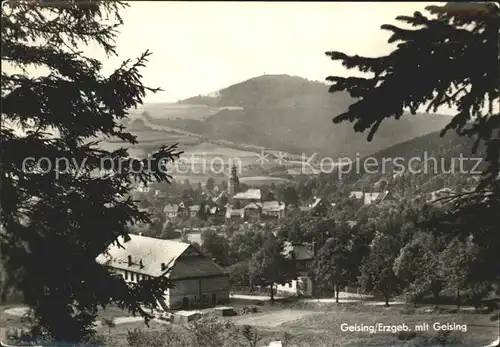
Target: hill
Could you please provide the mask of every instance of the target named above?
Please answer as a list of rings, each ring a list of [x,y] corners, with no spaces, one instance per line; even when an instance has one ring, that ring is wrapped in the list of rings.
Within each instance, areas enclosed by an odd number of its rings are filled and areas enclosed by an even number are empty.
[[[278,149],[294,153],[316,153],[327,156],[354,156],[358,153],[362,156],[370,154],[404,141],[441,129],[450,121],[449,116],[421,114],[405,117],[399,120],[386,120],[381,126],[372,142],[368,143],[364,134],[354,132],[352,124],[333,124],[332,119],[345,110],[355,101],[346,93],[328,93],[328,87],[323,83],[308,80],[298,77],[283,75],[264,75],[231,86],[218,91],[215,96],[199,96],[180,101],[179,104],[200,104],[215,107],[227,107],[214,115],[203,119],[159,119],[155,121],[174,128],[182,129],[208,137]]]
[[[423,171],[418,173],[433,175],[450,174],[456,174],[477,175],[479,171],[485,168],[486,162],[483,161],[484,155],[484,147],[480,145],[475,154],[473,151],[474,143],[474,139],[463,136],[458,136],[454,131],[449,131],[445,136],[441,137],[439,132],[435,132],[401,143],[378,152],[372,156],[380,163],[386,158],[392,159],[386,167],[388,173],[400,170],[394,163],[397,157],[399,162],[404,163],[407,169],[411,167],[412,171]],[[431,168],[434,162],[438,164],[436,168]],[[479,159],[482,163],[478,166],[476,166]]]
[[[374,154],[360,159],[359,164],[344,168],[341,174],[337,171],[319,178],[319,185],[326,188],[321,191],[327,196],[335,193],[329,182],[336,181],[340,175],[344,186],[354,190],[364,189],[368,191],[376,190],[375,184],[382,179],[391,184],[392,188],[401,193],[405,192],[412,196],[433,191],[447,187],[454,189],[458,187],[468,187],[477,183],[481,170],[485,169],[487,164],[484,160],[484,147],[480,146],[477,152],[473,153],[474,140],[467,137],[461,137],[451,131],[442,138],[439,132],[435,132],[389,147]],[[370,161],[369,167],[362,165]]]

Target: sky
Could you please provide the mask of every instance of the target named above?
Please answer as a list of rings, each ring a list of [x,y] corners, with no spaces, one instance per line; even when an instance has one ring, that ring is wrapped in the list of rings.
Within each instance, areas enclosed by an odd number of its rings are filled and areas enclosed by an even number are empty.
[[[352,76],[355,70],[347,70],[326,56],[324,52],[333,50],[368,56],[379,56],[389,53],[393,47],[387,43],[390,33],[380,29],[381,24],[397,23],[394,18],[400,15],[410,15],[417,11],[423,11],[426,6],[438,3],[414,2],[378,3],[342,2],[162,2],[137,1],[129,3],[130,7],[122,11],[124,24],[117,39],[118,57],[109,59],[100,51],[93,48],[86,49],[89,54],[104,61],[105,72],[109,72],[118,67],[121,61],[130,58],[134,59],[147,49],[153,53],[146,67],[142,71],[144,84],[151,87],[160,87],[165,91],[145,96],[145,102],[172,102],[193,96],[207,94],[247,79],[265,74],[285,74],[303,77],[312,80],[324,81],[328,75]]]

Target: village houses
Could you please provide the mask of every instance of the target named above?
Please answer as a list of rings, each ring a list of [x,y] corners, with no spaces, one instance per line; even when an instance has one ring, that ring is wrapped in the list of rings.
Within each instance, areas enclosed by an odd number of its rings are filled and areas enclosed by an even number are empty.
[[[392,192],[388,190],[381,192],[375,192],[353,191],[350,193],[349,198],[358,200],[363,202],[364,205],[382,205],[391,204],[395,202],[396,200]]]
[[[285,217],[287,209],[286,204],[282,201],[263,201],[261,189],[252,188],[244,191],[240,191],[239,179],[237,173],[236,167],[233,167],[228,180],[228,189],[220,192],[213,198],[205,202],[203,206],[197,205],[193,205],[189,206],[185,201],[178,204],[168,204],[164,207],[163,211],[167,219],[172,219],[185,217],[189,217],[193,218],[197,217],[200,211],[206,214],[208,218],[213,217],[222,217],[227,221],[256,221],[262,219],[279,219]]]

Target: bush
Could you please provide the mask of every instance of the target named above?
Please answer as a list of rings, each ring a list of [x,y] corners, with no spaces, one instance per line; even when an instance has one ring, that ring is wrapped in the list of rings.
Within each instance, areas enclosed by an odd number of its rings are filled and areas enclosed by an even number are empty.
[[[462,342],[460,338],[459,339],[457,335],[453,335],[451,331],[438,331],[436,335],[430,339],[429,343],[441,346],[446,346],[451,345],[460,346]]]
[[[402,341],[408,341],[413,339],[417,336],[416,332],[412,331],[401,331],[397,333],[397,338]]]
[[[416,307],[406,306],[399,312],[403,315],[412,315],[416,313],[417,311]]]
[[[164,326],[161,331],[142,330],[136,329],[127,333],[127,344],[131,347],[147,346],[156,347],[221,347],[246,346],[254,347],[262,342],[263,336],[259,331],[252,327],[247,326],[239,328],[235,327],[232,322],[212,316],[202,316],[200,319],[189,323],[184,326],[170,325]],[[283,335],[284,346],[288,346],[291,339],[289,334]]]
[[[493,315],[490,318],[490,319],[492,322],[499,321],[500,319],[500,313],[497,313]]]
[[[483,299],[490,293],[491,289],[491,285],[488,283],[476,283],[471,285],[465,296],[466,302],[470,303],[478,310],[483,307]]]
[[[128,346],[135,347],[145,346],[156,347],[186,347],[190,346],[190,341],[187,340],[184,335],[176,333],[173,331],[171,326],[165,326],[165,329],[161,331],[156,331],[144,332],[138,329],[136,329],[127,333],[127,340]]]
[[[190,346],[197,347],[215,347],[232,346],[236,345],[236,330],[232,322],[221,320],[213,316],[204,316],[198,320],[189,323],[186,329],[189,333],[190,341]]]
[[[259,308],[258,307],[253,305],[254,306],[247,306],[243,307],[242,312],[242,314],[258,313],[259,312]]]
[[[245,325],[242,330],[241,332],[247,343],[248,343],[249,347],[257,347],[257,345],[262,339],[263,338],[256,329],[250,326],[246,325]]]
[[[87,345],[94,347],[102,346],[106,346],[110,345],[108,342],[108,337],[100,334],[94,334],[96,335],[92,336],[86,344]]]

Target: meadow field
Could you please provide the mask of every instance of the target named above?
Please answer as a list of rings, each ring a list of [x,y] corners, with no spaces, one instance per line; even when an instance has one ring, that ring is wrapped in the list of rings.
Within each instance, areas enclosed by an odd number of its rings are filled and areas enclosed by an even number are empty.
[[[222,110],[223,108],[212,107],[204,105],[194,105],[170,103],[149,103],[147,104],[138,106],[136,109],[129,110],[131,118],[138,116],[146,112],[153,117],[161,119],[173,119],[177,118],[190,119],[195,119],[199,120],[214,115]]]
[[[251,176],[249,177],[242,177],[240,178],[240,182],[246,185],[254,187],[258,187],[261,186],[274,184],[275,185],[282,185],[291,182],[290,180],[284,178],[268,176]]]
[[[131,111],[130,119],[124,123],[132,135],[136,136],[138,144],[126,144],[119,140],[106,139],[101,141],[101,147],[107,150],[115,150],[119,148],[127,148],[131,157],[142,158],[162,147],[177,144],[178,151],[182,153],[175,163],[169,164],[170,173],[175,180],[182,181],[186,179],[193,183],[204,182],[210,177],[226,180],[233,164],[239,169],[238,173],[243,183],[253,187],[273,184],[278,185],[288,182],[285,178],[267,175],[271,170],[281,167],[283,172],[287,169],[300,169],[301,164],[296,156],[286,153],[261,147],[234,143],[217,139],[209,139],[197,134],[190,133],[179,129],[174,129],[161,124],[161,119],[167,119],[174,114],[178,117],[195,117],[195,112],[208,114],[206,107],[189,105],[177,105],[160,104],[147,107],[148,116],[141,115],[144,110],[139,109]]]
[[[275,302],[275,303],[233,299],[230,304],[237,310],[251,306],[257,307],[259,312],[224,318],[230,320],[237,326],[249,325],[257,329],[260,340],[259,346],[263,346],[274,340],[287,336],[291,345],[302,347],[310,346],[325,347],[337,346],[348,347],[387,347],[434,346],[475,347],[485,346],[498,338],[499,329],[498,322],[491,319],[491,314],[477,313],[473,311],[457,311],[453,309],[443,309],[439,311],[430,312],[420,308],[396,305],[387,308],[382,306],[369,306],[357,303],[306,303],[290,299]],[[127,333],[139,328],[145,335],[157,333],[167,330],[182,334],[188,333],[185,326],[152,321],[148,328],[141,319],[123,318],[129,314],[117,308],[109,307],[99,313],[100,318],[112,318],[122,322],[111,329],[101,324],[97,329],[107,342],[105,346],[127,346]],[[406,325],[412,330],[407,333],[384,331],[373,332],[347,331],[341,327],[359,325],[372,326],[379,323],[388,327]],[[0,328],[24,326],[20,318],[3,313],[0,308]],[[466,331],[454,331],[445,336],[432,328],[434,323],[466,326]],[[428,323],[429,331],[415,331],[415,326]]]

